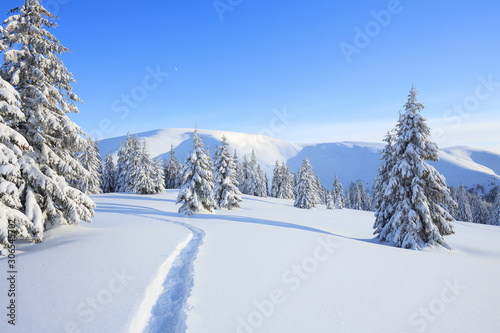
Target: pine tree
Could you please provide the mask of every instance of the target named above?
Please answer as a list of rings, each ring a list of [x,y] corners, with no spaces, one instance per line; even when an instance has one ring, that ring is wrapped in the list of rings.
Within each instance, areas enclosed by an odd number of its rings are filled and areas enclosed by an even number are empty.
[[[127,157],[125,153],[126,149],[121,140],[120,143],[120,147],[117,153],[117,162],[115,178],[115,192],[119,192],[122,193],[127,192],[127,181],[126,177],[127,177],[128,162]]]
[[[362,210],[361,195],[360,190],[357,184],[353,182],[351,182],[349,190],[350,196],[351,209],[360,210]]]
[[[389,186],[390,176],[391,171],[394,166],[394,150],[395,138],[393,133],[387,132],[385,139],[386,145],[382,152],[381,162],[377,170],[378,174],[374,180],[373,189],[373,206],[375,214],[374,234],[378,234],[382,232],[386,224],[391,218],[393,216],[396,203],[395,201],[396,197],[390,197],[385,195],[386,191]]]
[[[235,172],[235,166],[229,150],[229,145],[225,136],[222,137],[221,145],[215,154],[214,163],[215,172],[214,177],[215,182],[214,191],[214,196],[216,207],[220,208],[225,208],[230,210],[234,208],[240,208],[240,201],[242,203],[241,194],[238,188],[238,184]]]
[[[315,185],[317,196],[317,204],[326,204],[326,191],[324,187],[322,186],[319,174],[317,174],[316,177],[315,181]]]
[[[157,158],[153,160],[153,172],[152,177],[154,186],[153,189],[153,193],[151,194],[160,194],[165,193],[165,179],[164,172],[161,159]]]
[[[111,193],[115,192],[116,184],[116,169],[114,164],[112,155],[111,150],[107,156],[106,156],[103,173],[102,178],[101,186],[103,194],[104,193]]]
[[[20,104],[18,94],[11,85],[0,78],[0,246],[0,255],[3,251],[3,246],[10,244],[13,240],[21,238],[28,238],[32,235],[33,229],[33,223],[24,213],[22,196],[24,183],[22,176],[24,165],[22,158],[25,151],[33,151],[29,144],[22,135],[17,132],[17,127],[19,123],[23,122],[25,118],[23,113],[19,110]],[[0,51],[4,49],[0,43]],[[9,229],[11,232],[9,242]],[[0,33],[3,31],[0,26]]]
[[[132,168],[132,175],[130,179],[132,179],[132,186],[131,186],[133,194],[143,194],[141,195],[156,194],[157,192],[157,184],[155,184],[157,177],[155,167],[153,164],[153,160],[147,150],[147,146],[145,141],[143,139],[142,146],[134,156],[136,161],[133,161]],[[163,184],[163,178],[162,181]]]
[[[102,193],[101,187],[102,169],[101,170],[102,160],[99,152],[97,140],[93,140],[92,138],[89,138],[83,151],[77,155],[80,162],[85,168],[88,172],[87,177],[83,178],[78,182],[78,186],[79,190],[86,194],[98,194]]]
[[[243,161],[241,165],[241,172],[239,181],[238,181],[240,185],[239,186],[240,191],[244,194],[248,194],[246,190],[246,186],[248,176],[249,168],[249,163],[247,155],[245,154],[243,158]]]
[[[316,182],[312,168],[308,159],[306,158],[303,162],[302,166],[299,172],[299,178],[298,183],[296,187],[297,196],[293,207],[304,209],[310,209],[315,207],[318,200],[317,193]]]
[[[22,195],[26,215],[34,224],[33,234],[36,241],[42,241],[44,231],[54,224],[77,224],[81,221],[91,222],[94,212],[95,204],[89,197],[80,191],[69,186],[67,182],[75,182],[88,176],[88,172],[73,156],[86,145],[82,130],[68,118],[67,113],[77,113],[78,109],[75,103],[82,100],[72,92],[72,85],[75,81],[58,56],[69,51],[45,28],[53,28],[57,25],[52,20],[58,18],[49,12],[36,0],[25,0],[24,5],[11,11],[12,15],[5,20],[6,29],[2,32],[2,41],[7,47],[2,68],[2,78],[8,82],[19,92],[24,118],[17,126],[19,132],[25,139],[32,150],[23,152],[23,162],[27,172],[22,174],[25,182]]]
[[[454,218],[443,208],[444,204],[449,204],[452,200],[444,178],[431,166],[424,161],[438,161],[438,147],[430,141],[430,130],[426,123],[426,119],[419,112],[425,107],[416,100],[417,93],[412,86],[405,108],[405,112],[400,117],[397,127],[397,135],[394,147],[394,165],[390,172],[389,185],[384,195],[391,202],[396,202],[394,212],[389,221],[382,221],[383,228],[378,234],[378,238],[383,241],[393,241],[397,247],[418,249],[430,245],[440,244],[445,247],[450,248],[442,237],[454,233],[451,223]],[[379,230],[377,223],[374,227]]]
[[[171,145],[169,160],[165,164],[164,168],[165,186],[166,189],[175,189],[179,188],[180,184],[181,174],[181,166],[175,155],[174,147]]]
[[[334,208],[335,210],[335,204],[333,198],[332,192],[328,191],[327,194],[327,198],[326,203],[327,209],[333,210]]]
[[[259,188],[259,196],[267,199],[269,191],[268,184],[268,178],[266,173],[261,169],[260,164],[259,164],[257,168],[257,173],[259,176],[260,183]]]
[[[494,206],[493,223],[491,224],[495,225],[500,226],[500,193],[497,193],[495,202]]]
[[[271,190],[271,197],[276,198],[278,198],[278,194],[280,191],[281,183],[283,178],[282,173],[282,169],[280,165],[278,160],[276,160],[275,166],[273,170],[273,174]]]
[[[473,218],[472,211],[468,194],[464,187],[463,183],[462,183],[458,191],[457,196],[457,206],[458,204],[456,219],[460,221],[469,222],[473,222]]]
[[[199,137],[196,129],[193,136],[193,151],[187,157],[184,165],[183,174],[183,183],[177,199],[177,203],[183,203],[178,212],[189,216],[198,212],[205,211],[212,212],[215,207],[215,202],[213,198],[213,188],[214,186],[213,177],[208,158],[203,147],[202,139]]]
[[[251,160],[245,163],[246,165],[245,176],[246,176],[244,188],[244,192],[243,193],[254,196],[261,196],[261,182],[260,175],[257,169],[258,165],[254,149],[252,151]]]
[[[235,149],[233,156],[234,176],[238,184],[238,190],[239,188],[241,193],[242,175],[242,167],[237,154],[237,152]]]
[[[335,175],[332,194],[336,209],[343,209],[344,207],[343,189],[342,185],[338,179],[337,174],[335,174]]]
[[[486,206],[484,201],[477,195],[474,195],[472,201],[472,209],[473,219],[474,223],[485,224],[489,224],[489,212]]]
[[[352,207],[351,203],[350,198],[351,197],[349,192],[347,188],[345,190],[344,200],[344,204],[345,208],[347,208],[351,209]]]
[[[282,176],[280,189],[278,194],[278,198],[289,199],[295,199],[294,190],[294,182],[293,177],[288,166],[287,167],[284,161],[282,162],[281,171],[281,176]]]
[[[371,211],[372,201],[363,184],[362,180],[358,180],[357,185],[358,189],[359,189],[361,204],[361,209],[365,211]]]

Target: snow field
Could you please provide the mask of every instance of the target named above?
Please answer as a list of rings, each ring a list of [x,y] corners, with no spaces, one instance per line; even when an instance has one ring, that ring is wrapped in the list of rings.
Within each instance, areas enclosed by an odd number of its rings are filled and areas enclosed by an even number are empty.
[[[213,214],[198,214],[187,218],[177,213],[177,190],[169,190],[165,195],[139,196],[123,194],[99,195],[93,197],[97,204],[97,215],[93,224],[54,228],[46,233],[46,242],[37,245],[23,244],[18,246],[19,282],[19,317],[14,332],[138,332],[144,327],[144,332],[293,332],[498,332],[500,328],[500,241],[500,228],[491,226],[454,222],[456,234],[445,238],[454,251],[441,248],[426,248],[421,251],[406,250],[373,241],[373,213],[350,210],[328,210],[323,206],[310,210],[293,208],[293,200],[243,196],[242,209],[217,211]],[[4,331],[6,323],[1,321],[0,330]]]

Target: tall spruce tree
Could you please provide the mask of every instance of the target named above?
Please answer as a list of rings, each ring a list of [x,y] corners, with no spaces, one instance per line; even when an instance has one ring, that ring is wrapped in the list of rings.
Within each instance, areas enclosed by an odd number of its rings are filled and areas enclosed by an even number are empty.
[[[373,206],[375,214],[374,234],[378,234],[382,232],[387,222],[390,221],[395,209],[396,203],[396,196],[386,196],[385,194],[389,186],[391,171],[394,166],[394,152],[395,138],[394,133],[388,131],[384,140],[386,143],[385,147],[382,152],[381,162],[377,169],[378,173],[374,181],[373,188]]]
[[[104,193],[112,193],[116,191],[116,169],[114,164],[112,155],[111,151],[110,151],[105,160],[103,172],[101,186],[103,194]]]
[[[229,148],[229,144],[225,136],[222,136],[221,144],[214,159],[214,167],[215,171],[214,178],[215,182],[214,191],[214,195],[215,203],[218,208],[223,208],[227,209],[240,208],[240,201],[242,203],[241,194],[237,186],[238,184],[235,169],[234,161],[230,154]]]
[[[452,202],[449,190],[446,185],[445,178],[441,175],[430,165],[425,161],[438,161],[438,147],[430,141],[430,130],[426,123],[426,119],[420,113],[424,106],[417,102],[417,91],[412,87],[405,105],[405,111],[400,117],[397,127],[397,135],[394,147],[394,165],[390,172],[389,185],[384,195],[391,202],[395,202],[394,212],[389,221],[382,221],[383,228],[380,228],[377,222],[374,229],[379,230],[378,237],[381,241],[392,241],[397,247],[419,249],[425,246],[438,244],[451,249],[442,237],[454,233],[452,225],[453,217],[442,207]]]
[[[326,202],[327,209],[331,210],[335,209],[335,205],[333,197],[332,192],[328,191],[327,193],[327,197]]]
[[[165,183],[165,189],[174,189],[179,188],[180,184],[181,174],[182,169],[180,164],[176,157],[173,145],[171,145],[171,148],[168,162],[165,163],[164,171]]]
[[[276,160],[275,166],[273,170],[273,175],[271,187],[271,194],[270,192],[271,197],[278,198],[278,194],[280,191],[281,183],[283,178],[282,175],[282,169],[280,165],[278,160]]]
[[[11,232],[10,242],[20,238],[30,238],[34,230],[32,221],[25,215],[24,204],[22,199],[23,189],[25,183],[23,179],[24,165],[23,156],[26,151],[32,151],[30,145],[18,131],[18,124],[25,120],[25,116],[19,109],[20,105],[18,92],[11,85],[0,78],[0,256],[3,252],[3,246],[10,244],[9,239],[9,229]],[[1,42],[0,44],[0,51],[3,50]],[[0,26],[0,33],[3,31]]]
[[[280,189],[278,194],[278,198],[289,199],[295,199],[294,192],[294,186],[293,182],[294,182],[292,174],[290,171],[289,167],[286,165],[284,161],[282,162],[281,171],[281,175],[282,177]]]
[[[458,191],[457,196],[457,201],[458,207],[457,209],[455,218],[460,221],[469,222],[473,222],[472,208],[471,207],[469,196],[463,184],[464,183],[462,183]]]
[[[195,129],[193,137],[193,151],[188,155],[184,164],[183,177],[183,183],[177,199],[177,203],[183,203],[178,212],[189,216],[202,211],[214,212],[215,202],[213,198],[213,174],[211,168],[210,163],[203,146],[202,140]]]
[[[164,171],[162,163],[162,160],[159,158],[157,158],[153,160],[153,167],[152,178],[154,183],[153,192],[152,194],[158,194],[165,193],[165,180]]]
[[[493,221],[492,224],[495,225],[500,226],[500,191],[498,194],[497,192],[496,199],[494,205]]]
[[[57,17],[49,12],[36,0],[25,0],[24,5],[10,11],[11,16],[4,21],[5,29],[2,33],[2,41],[7,48],[1,73],[3,79],[8,82],[19,92],[22,111],[25,117],[18,123],[17,128],[32,150],[28,149],[22,153],[26,172],[22,174],[25,182],[22,198],[26,216],[34,223],[33,234],[36,241],[43,240],[43,232],[53,224],[77,224],[81,221],[91,222],[95,205],[89,197],[80,191],[68,186],[68,182],[76,183],[80,179],[88,177],[88,172],[75,157],[75,153],[83,149],[85,142],[81,129],[68,118],[67,113],[77,113],[78,109],[75,103],[82,100],[72,92],[73,77],[58,56],[69,51],[46,29],[55,28]]]
[[[77,155],[80,162],[85,168],[88,172],[87,177],[81,179],[78,183],[78,187],[83,193],[88,194],[98,194],[102,193],[101,187],[102,171],[102,160],[99,152],[97,140],[93,140],[90,136],[87,141],[85,147],[83,151]]]
[[[299,172],[299,178],[298,183],[296,187],[297,196],[293,207],[304,209],[309,209],[314,208],[319,200],[318,198],[317,191],[316,181],[314,177],[314,173],[310,164],[309,160],[306,158],[303,163]]]
[[[335,176],[333,186],[332,196],[335,203],[335,208],[338,209],[342,209],[344,208],[344,204],[343,187],[339,180],[337,176],[337,174],[335,174]]]
[[[474,223],[485,224],[489,224],[490,216],[488,209],[485,203],[482,199],[482,198],[477,195],[474,195],[472,199],[472,214]]]

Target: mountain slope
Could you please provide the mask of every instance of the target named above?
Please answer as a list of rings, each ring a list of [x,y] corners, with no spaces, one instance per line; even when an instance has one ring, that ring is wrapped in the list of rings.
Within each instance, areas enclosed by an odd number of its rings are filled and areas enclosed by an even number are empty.
[[[380,143],[346,142],[338,143],[304,144],[292,143],[266,136],[240,133],[206,130],[199,130],[200,135],[204,138],[205,144],[209,146],[212,155],[223,134],[227,137],[232,149],[236,149],[240,159],[254,149],[261,165],[270,177],[276,160],[288,162],[293,173],[298,170],[304,158],[308,157],[316,173],[320,175],[323,185],[328,188],[332,187],[335,172],[343,184],[348,185],[351,181],[362,180],[370,187],[376,174],[376,169],[380,162],[380,151],[384,145]],[[436,169],[446,177],[448,185],[458,187],[461,182],[470,187],[478,184],[490,187],[495,184],[500,184],[500,155],[483,150],[461,146],[440,149],[440,162],[432,162]],[[141,138],[145,139],[152,156],[166,158],[173,144],[177,156],[182,162],[191,149],[192,145],[191,138],[193,129],[160,129],[136,134]],[[102,156],[111,151],[115,154],[119,148],[121,141],[125,142],[127,136],[122,136],[99,141],[99,148]]]

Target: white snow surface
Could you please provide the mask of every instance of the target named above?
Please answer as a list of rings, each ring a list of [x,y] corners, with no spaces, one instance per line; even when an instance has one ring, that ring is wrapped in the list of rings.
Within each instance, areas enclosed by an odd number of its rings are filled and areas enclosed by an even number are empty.
[[[419,251],[402,249],[374,241],[372,233],[373,213],[349,210],[328,210],[321,205],[311,211],[294,208],[292,200],[243,196],[242,209],[218,211],[213,214],[198,214],[188,218],[177,213],[177,190],[169,190],[166,194],[151,196],[109,194],[92,196],[97,204],[95,223],[77,226],[61,226],[48,230],[43,244],[17,243],[16,265],[18,270],[16,326],[8,325],[4,314],[0,324],[0,332],[245,332],[398,332],[500,332],[500,227],[454,222],[456,234],[445,238],[454,251],[438,247]],[[4,313],[7,303],[7,280],[3,277],[0,283]],[[8,260],[0,258],[0,265],[5,273]]]
[[[304,159],[309,158],[314,171],[319,175],[324,186],[328,189],[332,188],[335,172],[344,187],[360,179],[365,183],[367,189],[371,189],[381,157],[380,152],[384,147],[382,143],[350,142],[307,144],[292,143],[266,136],[233,132],[206,130],[198,130],[200,135],[209,146],[212,154],[215,150],[215,145],[219,145],[223,134],[227,137],[231,149],[236,149],[241,160],[244,154],[250,155],[254,148],[258,161],[271,180],[272,172],[276,160],[287,162],[292,172],[298,171]],[[431,162],[441,174],[446,177],[448,185],[459,187],[462,182],[467,186],[471,187],[478,184],[490,188],[494,185],[500,184],[500,155],[484,150],[460,146],[440,149],[440,162]],[[144,138],[153,157],[168,157],[171,145],[173,145],[177,157],[184,163],[184,159],[192,148],[192,134],[195,129],[161,129],[137,134],[140,138]],[[115,156],[122,140],[125,144],[126,136],[100,140],[99,147],[102,157],[112,151]]]

